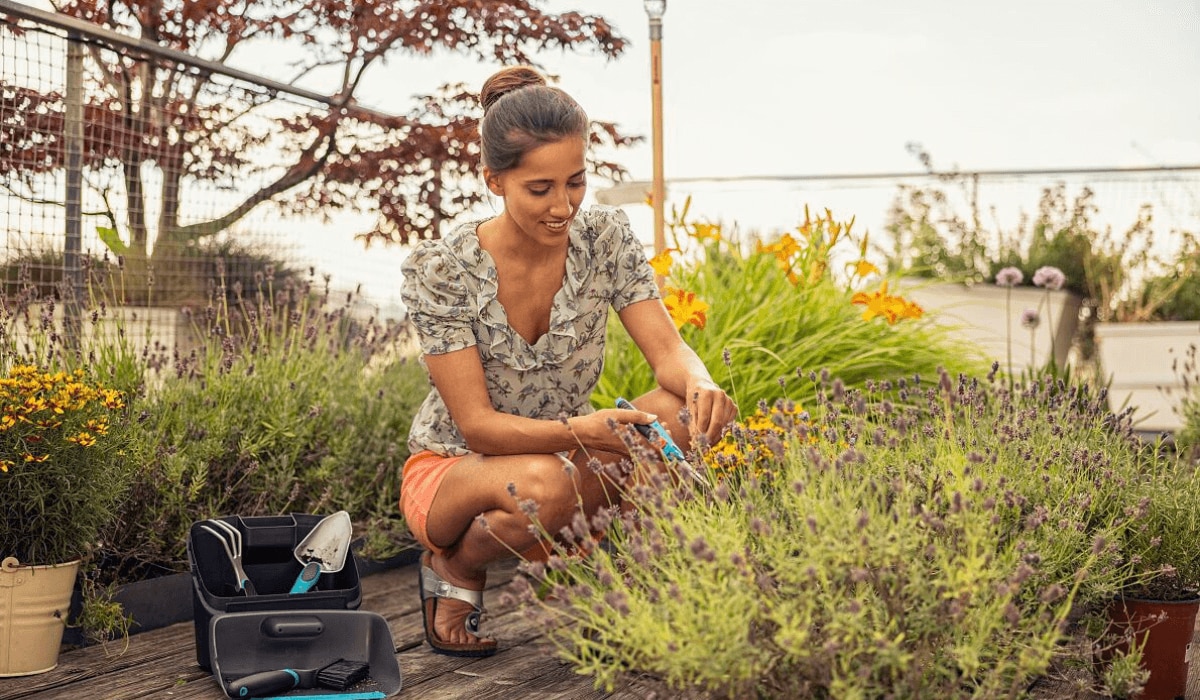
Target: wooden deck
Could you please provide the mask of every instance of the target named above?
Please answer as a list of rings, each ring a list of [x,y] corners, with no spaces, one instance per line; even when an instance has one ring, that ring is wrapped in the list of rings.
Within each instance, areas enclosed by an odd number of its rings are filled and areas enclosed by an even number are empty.
[[[503,567],[493,573],[485,599],[491,617],[488,627],[500,642],[501,650],[493,657],[482,659],[461,659],[432,653],[424,643],[417,585],[416,564],[367,575],[361,581],[363,597],[360,608],[380,614],[389,622],[404,684],[398,697],[433,700],[470,697],[474,700],[505,698],[537,700],[603,698],[618,700],[677,697],[652,678],[633,679],[611,693],[594,690],[590,678],[576,675],[551,655],[546,638],[524,615],[499,603],[503,585],[512,576],[513,566]],[[0,678],[0,700],[130,700],[140,698],[169,698],[173,700],[222,700],[226,697],[212,676],[196,664],[193,625],[190,621],[130,636],[128,650],[118,655],[120,644],[109,644],[108,653],[99,645],[61,653],[58,667],[44,674],[15,678]]]
[[[486,659],[460,659],[432,653],[424,642],[417,590],[417,566],[413,564],[362,577],[362,609],[378,613],[388,621],[404,682],[398,698],[497,700],[582,700],[610,698],[614,700],[699,698],[666,688],[659,680],[648,677],[634,677],[609,693],[593,689],[591,678],[576,675],[553,657],[546,637],[522,613],[500,603],[500,596],[515,567],[511,565],[494,569],[485,599],[491,618],[488,628],[500,640],[501,652]],[[195,660],[193,623],[189,621],[130,636],[128,650],[118,655],[120,645],[94,646],[63,652],[57,668],[44,674],[17,678],[0,678],[0,700],[131,700],[141,698],[168,698],[172,700],[225,700],[225,695],[210,674],[200,669]],[[1067,698],[1100,700],[1100,696],[1081,690],[1066,678],[1043,678],[1030,689],[1029,697],[1040,700]],[[1200,700],[1200,654],[1193,653],[1186,699]],[[1200,623],[1192,647],[1200,649]]]

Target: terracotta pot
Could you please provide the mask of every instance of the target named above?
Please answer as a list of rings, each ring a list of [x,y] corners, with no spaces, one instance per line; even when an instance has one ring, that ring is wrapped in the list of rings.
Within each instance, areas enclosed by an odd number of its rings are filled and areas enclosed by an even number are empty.
[[[1187,687],[1190,645],[1195,631],[1197,612],[1200,608],[1200,598],[1182,601],[1162,601],[1131,598],[1121,598],[1112,602],[1108,610],[1113,632],[1120,637],[1130,630],[1137,645],[1144,644],[1141,665],[1151,674],[1142,694],[1138,695],[1139,700],[1172,700],[1185,697]],[[1115,647],[1124,652],[1128,647],[1123,644]]]
[[[0,676],[22,676],[52,670],[56,665],[80,562],[76,561],[62,564],[41,566],[23,566],[13,557],[7,557],[0,566]]]

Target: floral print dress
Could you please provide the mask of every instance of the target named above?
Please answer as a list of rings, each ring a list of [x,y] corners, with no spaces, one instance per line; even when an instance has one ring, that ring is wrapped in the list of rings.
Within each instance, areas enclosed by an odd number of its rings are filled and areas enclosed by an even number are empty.
[[[401,297],[418,332],[423,354],[442,354],[475,346],[479,352],[491,401],[497,411],[541,420],[591,413],[589,398],[602,372],[608,308],[619,311],[636,302],[660,298],[653,272],[624,212],[599,205],[579,214],[571,225],[564,283],[553,299],[548,332],[531,345],[509,325],[504,307],[497,298],[497,271],[492,257],[478,245],[477,228],[482,221],[464,222],[440,239],[420,242],[402,265]],[[412,451],[429,450],[442,455],[463,455],[469,452],[437,389],[433,388],[415,415],[410,429],[409,446]]]

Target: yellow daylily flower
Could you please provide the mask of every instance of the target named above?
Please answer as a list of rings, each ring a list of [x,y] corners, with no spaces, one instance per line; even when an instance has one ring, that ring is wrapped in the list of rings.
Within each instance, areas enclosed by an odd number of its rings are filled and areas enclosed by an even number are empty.
[[[853,276],[860,278],[864,278],[871,275],[876,275],[880,274],[880,270],[875,265],[864,259],[861,259],[849,265],[853,268]]]
[[[673,261],[673,253],[680,252],[676,248],[666,248],[649,260],[649,263],[657,275],[665,277],[669,274]]]
[[[881,315],[890,325],[901,319],[920,319],[925,311],[917,304],[898,296],[887,294],[888,284],[884,279],[879,290],[873,293],[861,292],[855,293],[851,300],[852,304],[865,306],[862,316],[864,321],[869,321]]]
[[[721,224],[703,223],[694,223],[692,235],[697,241],[711,240],[720,241],[722,237]]]
[[[705,327],[707,320],[706,314],[710,305],[696,297],[695,293],[680,289],[667,287],[664,290],[664,303],[678,329],[689,323],[701,329]]]

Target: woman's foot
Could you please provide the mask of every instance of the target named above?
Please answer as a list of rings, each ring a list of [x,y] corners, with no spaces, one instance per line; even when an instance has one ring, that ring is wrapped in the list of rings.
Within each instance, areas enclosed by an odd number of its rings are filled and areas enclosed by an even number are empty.
[[[486,582],[486,576],[472,576],[468,573],[456,571],[452,561],[443,556],[425,552],[421,562],[421,594],[427,642],[438,652],[458,656],[488,656],[496,652],[496,641],[478,635],[479,618],[483,611],[482,590]]]

